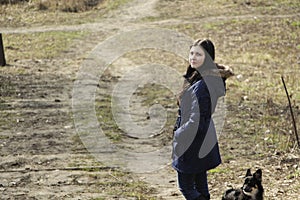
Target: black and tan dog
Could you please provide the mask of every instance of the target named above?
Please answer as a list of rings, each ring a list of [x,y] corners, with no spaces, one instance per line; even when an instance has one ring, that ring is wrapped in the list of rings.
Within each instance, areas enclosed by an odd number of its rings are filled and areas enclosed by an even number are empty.
[[[222,200],[263,200],[263,196],[264,190],[262,184],[262,169],[258,169],[252,176],[250,168],[249,170],[248,168],[246,175],[244,183],[241,189],[231,189],[227,190],[222,198]]]

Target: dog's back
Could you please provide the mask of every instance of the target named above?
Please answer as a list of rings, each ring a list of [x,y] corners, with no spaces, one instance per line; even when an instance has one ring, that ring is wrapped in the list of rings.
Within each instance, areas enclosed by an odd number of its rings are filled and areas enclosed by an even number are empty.
[[[232,189],[234,188],[227,190],[222,198],[222,200],[243,200],[243,196],[242,191],[241,189]]]
[[[222,198],[222,200],[263,200],[263,194],[264,190],[262,184],[261,185],[262,179],[262,173],[261,169],[258,169],[252,176],[250,169],[248,169],[246,175],[244,183],[242,188],[238,189],[231,189],[227,190]]]

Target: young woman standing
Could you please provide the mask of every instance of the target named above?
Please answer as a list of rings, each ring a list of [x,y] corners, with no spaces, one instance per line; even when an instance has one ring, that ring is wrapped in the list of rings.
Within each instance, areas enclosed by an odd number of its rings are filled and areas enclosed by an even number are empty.
[[[218,166],[221,162],[215,127],[213,123],[212,116],[216,106],[218,98],[225,95],[225,81],[227,77],[233,74],[230,69],[223,66],[219,66],[214,63],[215,53],[214,45],[211,41],[207,40],[198,40],[190,47],[189,56],[189,65],[184,76],[185,80],[182,91],[179,96],[178,101],[179,109],[178,116],[174,130],[172,165],[177,172],[179,189],[187,200],[206,200],[210,199],[210,195],[207,180],[207,171]],[[229,70],[224,77],[220,73],[220,69],[224,72]]]

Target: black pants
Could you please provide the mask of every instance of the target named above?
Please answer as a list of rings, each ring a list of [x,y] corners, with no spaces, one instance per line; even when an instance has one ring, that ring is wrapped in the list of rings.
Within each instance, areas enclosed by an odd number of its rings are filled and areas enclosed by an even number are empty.
[[[208,198],[208,200],[210,195],[209,193],[207,179],[207,173],[205,172],[193,174],[189,174],[178,172],[178,182],[179,188],[186,200],[194,200],[198,198],[198,197],[202,195]]]

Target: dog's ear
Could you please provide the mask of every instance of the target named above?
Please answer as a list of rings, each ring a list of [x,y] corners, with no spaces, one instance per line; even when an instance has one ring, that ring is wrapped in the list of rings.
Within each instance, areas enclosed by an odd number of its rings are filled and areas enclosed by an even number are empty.
[[[248,169],[246,173],[246,176],[244,177],[252,176],[251,171],[251,169]]]
[[[260,181],[262,181],[262,171],[263,170],[259,169],[253,174],[253,177]]]

